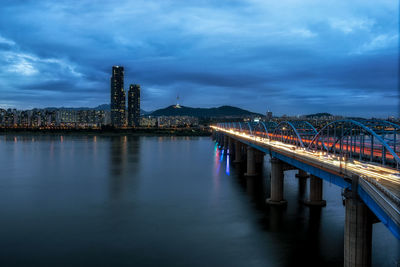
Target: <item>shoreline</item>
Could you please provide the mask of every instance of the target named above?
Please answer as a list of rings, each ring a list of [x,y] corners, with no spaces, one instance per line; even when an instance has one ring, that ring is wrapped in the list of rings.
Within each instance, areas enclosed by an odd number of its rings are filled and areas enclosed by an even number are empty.
[[[150,136],[210,136],[211,132],[209,128],[147,128],[125,129],[115,129],[111,128],[101,129],[76,129],[72,128],[68,129],[49,129],[15,128],[0,128],[0,135],[61,135],[112,135],[116,136],[123,135]]]

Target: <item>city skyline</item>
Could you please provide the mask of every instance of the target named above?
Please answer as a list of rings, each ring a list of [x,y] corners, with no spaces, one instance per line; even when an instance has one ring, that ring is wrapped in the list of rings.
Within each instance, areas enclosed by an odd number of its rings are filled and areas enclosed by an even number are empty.
[[[0,17],[0,190],[1,215],[0,266],[221,266],[344,266],[349,267],[400,266],[400,1],[386,0],[283,0],[277,1],[253,0],[1,0]]]
[[[154,110],[174,103],[176,95],[180,94],[182,105],[197,107],[209,107],[230,105],[261,113],[271,110],[278,115],[286,114],[291,115],[327,112],[338,115],[386,118],[397,114],[398,96],[398,7],[394,1],[364,2],[341,2],[317,4],[307,0],[300,4],[290,1],[266,4],[259,1],[242,0],[233,3],[204,1],[196,4],[188,2],[169,2],[121,1],[118,7],[103,1],[100,5],[84,1],[73,6],[64,1],[44,1],[28,2],[6,1],[0,12],[1,95],[0,108],[41,108],[50,106],[91,107],[106,103],[109,98],[109,68],[115,64],[125,66],[125,79],[142,84],[143,110]],[[320,16],[326,13],[330,16]]]

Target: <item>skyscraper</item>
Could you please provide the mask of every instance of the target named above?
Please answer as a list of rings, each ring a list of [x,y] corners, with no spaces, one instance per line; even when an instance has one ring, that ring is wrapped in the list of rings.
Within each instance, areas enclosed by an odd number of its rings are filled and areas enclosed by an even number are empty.
[[[126,95],[124,89],[124,68],[120,66],[112,66],[111,89],[111,124],[116,127],[120,127],[125,126]]]
[[[128,96],[128,125],[132,127],[136,127],[140,126],[140,85],[136,84],[131,84],[129,89]]]

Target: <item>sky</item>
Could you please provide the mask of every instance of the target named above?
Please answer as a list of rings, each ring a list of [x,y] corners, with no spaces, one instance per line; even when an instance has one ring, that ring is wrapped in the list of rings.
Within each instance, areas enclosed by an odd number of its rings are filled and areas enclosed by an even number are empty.
[[[117,1],[67,0],[1,0],[0,15],[0,108],[27,109],[37,107],[92,107],[110,102],[110,78],[112,65],[125,66],[125,89],[132,83],[141,84],[141,107],[148,111],[175,104],[177,95],[182,106],[209,107],[232,105],[262,113],[270,110],[277,115],[296,115],[323,112],[346,116],[385,117],[397,114],[399,99],[398,82],[399,64],[399,2],[392,0],[328,0],[324,1],[308,0],[281,0],[277,1],[257,0],[159,0],[121,0]]]

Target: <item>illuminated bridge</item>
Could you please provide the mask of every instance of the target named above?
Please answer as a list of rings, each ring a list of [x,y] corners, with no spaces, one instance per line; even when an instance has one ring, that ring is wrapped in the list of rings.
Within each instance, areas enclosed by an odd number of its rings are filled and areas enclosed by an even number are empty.
[[[266,202],[271,205],[283,205],[287,203],[284,197],[284,170],[299,169],[297,176],[300,180],[310,176],[310,189],[309,198],[305,204],[312,206],[324,206],[326,203],[322,195],[322,179],[343,188],[345,212],[344,266],[369,266],[371,262],[372,223],[381,221],[400,241],[400,126],[384,120],[357,120],[347,119],[313,125],[306,121],[260,122],[256,123],[246,122],[233,122],[219,123],[212,126],[213,136],[217,141],[229,154],[234,155],[234,162],[240,162],[246,157],[247,167],[246,176],[256,176],[256,161],[260,161],[265,154],[269,154],[271,159],[271,188],[270,197]]]

